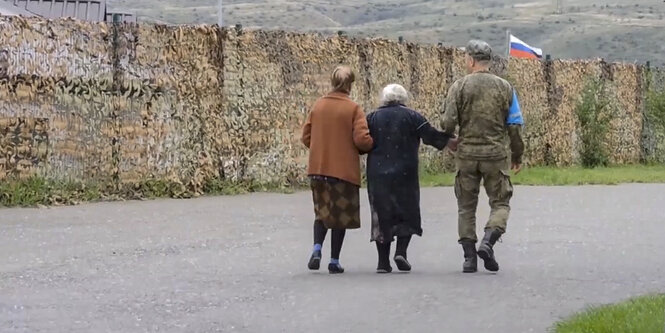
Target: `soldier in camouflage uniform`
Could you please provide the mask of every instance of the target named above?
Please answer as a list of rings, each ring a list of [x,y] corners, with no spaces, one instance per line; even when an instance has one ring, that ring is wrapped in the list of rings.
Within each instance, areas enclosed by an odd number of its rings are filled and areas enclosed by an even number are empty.
[[[459,144],[457,154],[457,164],[458,168],[454,190],[458,200],[458,221],[459,241],[463,248],[465,260],[462,271],[469,273],[477,272],[477,256],[484,260],[484,267],[490,271],[499,271],[499,266],[494,257],[493,246],[506,230],[510,209],[509,203],[513,193],[509,170],[520,173],[524,147],[521,133],[523,121],[514,89],[507,81],[490,73],[489,69],[492,53],[491,47],[486,42],[474,40],[468,43],[466,50],[466,63],[469,74],[456,82],[451,86],[444,104],[442,127],[444,132],[452,136],[459,125]],[[489,220],[485,228],[485,235],[476,251],[476,212],[481,180],[490,199],[491,212]]]

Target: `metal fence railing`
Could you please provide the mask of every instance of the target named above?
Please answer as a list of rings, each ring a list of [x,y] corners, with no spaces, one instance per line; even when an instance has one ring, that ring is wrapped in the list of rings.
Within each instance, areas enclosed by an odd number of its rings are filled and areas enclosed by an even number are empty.
[[[18,9],[16,12],[21,15],[29,14],[34,16],[38,16],[50,19],[65,17],[69,17],[87,21],[98,22],[114,22],[114,17],[116,22],[128,22],[137,23],[136,15],[131,13],[115,12],[108,11],[107,7],[106,0],[0,0],[0,3],[4,2],[5,5],[12,4]]]

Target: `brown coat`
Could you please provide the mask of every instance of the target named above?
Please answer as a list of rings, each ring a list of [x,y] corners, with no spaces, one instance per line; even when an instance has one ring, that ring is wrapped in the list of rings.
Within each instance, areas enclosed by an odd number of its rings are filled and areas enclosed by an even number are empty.
[[[310,149],[308,175],[317,175],[337,178],[360,186],[361,179],[360,175],[359,154],[369,152],[373,146],[373,141],[370,135],[364,112],[361,107],[351,100],[347,94],[333,92],[319,99],[313,107],[304,125],[301,141]]]

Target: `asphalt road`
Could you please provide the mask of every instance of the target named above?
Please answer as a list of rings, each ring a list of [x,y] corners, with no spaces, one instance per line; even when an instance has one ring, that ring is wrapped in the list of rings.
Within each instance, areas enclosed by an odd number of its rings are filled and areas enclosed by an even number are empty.
[[[0,209],[0,332],[465,332],[545,332],[556,321],[590,305],[607,303],[650,292],[665,292],[665,185],[627,185],[610,187],[517,187],[508,232],[495,249],[502,269],[497,275],[482,271],[470,275],[461,273],[462,252],[456,241],[456,208],[451,188],[423,189],[422,198],[424,237],[414,239],[408,256],[415,270],[408,274],[377,275],[375,247],[369,241],[369,213],[363,196],[363,229],[348,232],[341,260],[348,273],[331,277],[325,270],[314,274],[305,268],[311,247],[312,203],[308,192],[291,195],[269,194],[177,200],[91,204],[45,209]],[[481,200],[479,222],[487,219],[486,199]],[[324,256],[329,255],[329,239],[324,246]]]

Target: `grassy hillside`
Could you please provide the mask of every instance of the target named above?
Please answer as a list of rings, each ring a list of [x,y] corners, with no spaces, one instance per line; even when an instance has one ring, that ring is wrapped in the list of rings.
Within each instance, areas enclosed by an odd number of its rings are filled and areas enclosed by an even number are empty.
[[[665,23],[665,0],[613,0],[563,1],[562,12],[557,14],[556,1],[480,0],[471,1],[457,0],[370,0],[366,1],[352,0],[224,0],[224,25],[240,23],[244,26],[301,31],[319,31],[328,33],[343,30],[354,36],[396,38],[403,35],[407,40],[462,46],[469,38],[487,39],[499,52],[505,52],[505,30],[510,29],[516,35],[531,44],[540,47],[555,58],[604,58],[610,60],[633,62],[645,62],[649,60],[656,65],[665,65]],[[140,20],[175,24],[217,23],[217,0],[109,0],[112,8],[136,11]]]

